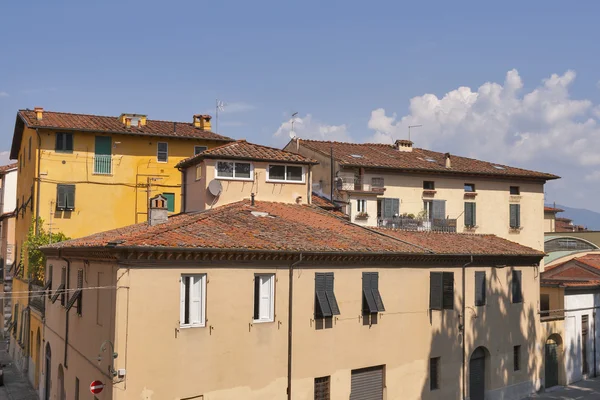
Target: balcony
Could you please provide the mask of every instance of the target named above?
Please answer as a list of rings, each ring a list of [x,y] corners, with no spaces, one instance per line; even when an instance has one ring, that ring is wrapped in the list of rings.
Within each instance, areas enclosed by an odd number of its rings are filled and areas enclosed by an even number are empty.
[[[94,174],[107,175],[112,174],[112,155],[94,155]]]
[[[382,193],[385,191],[384,178],[379,177],[367,178],[357,176],[353,177],[343,176],[337,178],[337,189],[341,191],[358,191],[363,192]]]
[[[457,228],[457,219],[418,218],[418,217],[414,218],[401,216],[399,217],[378,220],[378,227],[411,231],[425,231],[446,232],[455,233]]]

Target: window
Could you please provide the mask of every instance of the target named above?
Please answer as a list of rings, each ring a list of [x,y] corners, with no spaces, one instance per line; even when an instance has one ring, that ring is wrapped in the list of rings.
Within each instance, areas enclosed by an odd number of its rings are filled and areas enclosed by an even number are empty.
[[[57,195],[56,206],[57,210],[74,210],[75,200],[75,185],[57,184]]]
[[[522,279],[522,275],[521,271],[512,270],[512,275],[511,289],[512,293],[512,303],[523,303],[522,290],[522,284],[521,286]]]
[[[518,371],[521,369],[520,365],[521,357],[520,355],[521,351],[521,346],[519,345],[513,347],[513,363],[514,371]]]
[[[518,186],[510,186],[510,195],[520,195],[520,187]]]
[[[194,155],[200,154],[208,149],[206,146],[194,146]]]
[[[28,142],[28,158],[29,162],[31,160],[32,148],[32,138],[30,135]]]
[[[327,273],[315,273],[315,318],[330,318],[334,315],[339,315],[340,311],[338,305],[334,292],[334,274],[331,272]]]
[[[440,388],[440,357],[436,357],[434,358],[430,358],[430,368],[429,372],[430,378],[430,390],[436,390]]]
[[[472,228],[476,226],[476,203],[472,202],[465,202],[464,205],[464,223],[465,227]]]
[[[362,277],[363,288],[362,311],[364,324],[373,324],[377,323],[377,313],[385,311],[384,305],[378,288],[378,272],[363,272]]]
[[[181,275],[180,312],[180,327],[205,327],[205,310],[206,276],[205,274],[198,274],[196,275]]]
[[[486,305],[486,273],[483,271],[475,271],[475,306],[482,306]]]
[[[77,314],[81,316],[82,314],[82,299],[83,277],[83,269],[79,269],[77,276],[77,290],[73,293],[66,306],[67,313],[72,308],[75,303],[77,303]]]
[[[167,162],[168,160],[168,143],[166,142],[158,142],[157,145],[157,161],[160,162]]]
[[[174,212],[175,208],[175,194],[173,193],[162,193],[162,194],[167,200],[167,206],[168,212]]]
[[[441,310],[445,309],[449,310],[453,310],[454,306],[454,276],[453,272],[430,272],[430,309],[435,310]]]
[[[385,187],[384,178],[382,177],[372,177],[371,180],[371,184],[372,188],[383,188]]]
[[[251,163],[245,162],[217,161],[216,176],[218,178],[222,178],[243,179],[248,180],[252,179],[253,175],[253,168]]]
[[[65,289],[66,277],[66,268],[62,266],[61,275],[61,282],[60,289],[61,287],[60,294],[60,302],[62,306],[65,306],[66,302],[66,293]]]
[[[423,189],[426,190],[435,190],[435,186],[434,181],[423,181]]]
[[[80,385],[79,380],[76,376],[75,378],[75,390],[74,394],[75,396],[75,400],[79,400],[79,389]]]
[[[471,183],[465,183],[464,186],[464,191],[467,192],[471,193],[476,191],[475,188],[475,184]]]
[[[330,376],[315,378],[314,383],[314,400],[330,400]]]
[[[445,208],[446,200],[426,200],[422,203],[424,204],[424,209],[427,219],[445,219],[446,217]]]
[[[367,201],[363,199],[359,199],[358,201],[357,199],[357,212],[360,213],[366,213],[367,208],[366,207]]]
[[[61,282],[56,291],[51,297],[50,300],[54,304],[58,298],[58,297],[63,295],[63,290],[65,287],[65,279],[66,269],[63,267],[61,270]],[[62,296],[61,298],[61,304],[62,302]]]
[[[255,322],[272,322],[274,319],[274,274],[261,274],[259,275],[255,275],[254,280],[254,313],[253,317]]]
[[[302,166],[283,165],[269,165],[268,172],[267,181],[279,181],[300,182],[304,182],[304,172]]]
[[[550,295],[548,294],[540,294],[540,317],[542,318],[551,316],[550,315],[549,311],[550,309]]]
[[[400,199],[394,198],[383,198],[378,200],[378,217],[382,219],[391,219],[399,216]]]
[[[55,151],[60,152],[72,152],[73,150],[73,137],[72,133],[56,133],[56,136]]]
[[[510,209],[510,221],[509,221],[511,230],[512,229],[518,229],[521,227],[520,220],[520,204],[511,204],[509,205]]]

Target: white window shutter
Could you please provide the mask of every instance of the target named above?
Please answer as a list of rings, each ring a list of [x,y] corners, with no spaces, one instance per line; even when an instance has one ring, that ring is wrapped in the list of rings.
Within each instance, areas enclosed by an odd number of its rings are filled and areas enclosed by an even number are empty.
[[[260,295],[260,299],[259,320],[267,320],[271,319],[271,288],[272,276],[260,276],[260,285],[261,291]]]
[[[201,305],[202,283],[202,276],[195,276],[190,279],[193,281],[190,293],[191,302],[190,307],[190,323],[195,325],[202,324]]]
[[[180,324],[184,324],[185,318],[185,279],[183,276],[180,280]]]

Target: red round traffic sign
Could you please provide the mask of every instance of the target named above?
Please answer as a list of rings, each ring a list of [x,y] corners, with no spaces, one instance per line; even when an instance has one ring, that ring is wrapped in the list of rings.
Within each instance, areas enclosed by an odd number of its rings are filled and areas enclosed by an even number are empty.
[[[95,380],[90,385],[90,391],[92,394],[96,394],[101,393],[104,387],[104,385],[101,381]]]

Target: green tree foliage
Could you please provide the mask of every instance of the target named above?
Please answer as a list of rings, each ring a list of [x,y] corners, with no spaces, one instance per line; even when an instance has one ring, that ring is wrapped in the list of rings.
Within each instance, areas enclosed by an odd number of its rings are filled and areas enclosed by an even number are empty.
[[[64,233],[60,232],[55,233],[47,232],[44,228],[44,221],[40,218],[38,219],[39,229],[37,236],[35,232],[35,217],[30,226],[27,237],[23,245],[21,253],[21,265],[25,265],[25,254],[27,257],[27,269],[28,275],[33,282],[39,284],[43,284],[46,259],[40,248],[47,245],[67,240],[69,239]]]

